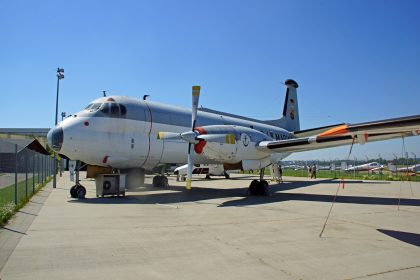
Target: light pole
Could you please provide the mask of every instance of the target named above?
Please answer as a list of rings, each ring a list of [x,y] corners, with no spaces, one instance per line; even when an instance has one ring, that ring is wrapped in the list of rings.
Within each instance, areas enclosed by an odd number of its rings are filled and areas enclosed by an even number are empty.
[[[58,122],[58,108],[59,90],[59,84],[61,79],[64,79],[64,69],[58,67],[56,72],[57,80],[57,87],[56,102],[55,121],[55,126],[57,126]],[[53,188],[56,188],[56,182],[57,164],[57,156],[55,150],[54,153],[54,164],[53,183]]]
[[[354,158],[354,162],[353,166],[354,170],[353,169],[354,173],[354,180],[356,177],[356,162],[357,158],[355,156]]]
[[[417,163],[416,158],[416,154],[414,152],[410,152],[414,155],[414,165],[415,167]]]
[[[395,161],[396,175],[398,178],[398,165],[397,167],[398,159],[397,157],[394,152],[393,155],[395,157]]]
[[[383,168],[382,163],[381,154],[378,154],[379,160],[379,169],[380,167],[379,171],[381,176],[381,181],[382,179]]]

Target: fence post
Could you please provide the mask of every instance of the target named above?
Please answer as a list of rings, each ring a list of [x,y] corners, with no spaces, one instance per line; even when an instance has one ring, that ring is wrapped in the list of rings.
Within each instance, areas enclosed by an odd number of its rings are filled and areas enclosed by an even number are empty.
[[[17,165],[18,159],[17,153],[18,147],[16,143],[15,146],[15,205],[19,204],[18,203],[18,180],[17,176],[18,170],[18,163]]]
[[[32,169],[33,173],[32,186],[32,193],[36,192],[35,191],[35,158],[36,154],[34,150],[33,155],[33,165]]]
[[[25,185],[26,195],[26,199],[28,196],[28,148],[25,148]]]
[[[45,180],[45,172],[44,161],[44,157],[41,153],[41,161],[42,175],[42,179],[41,183],[44,184]]]
[[[36,175],[38,183],[38,185],[41,181],[39,180],[41,179],[40,172],[41,174],[40,170],[41,170],[39,162],[40,162],[39,158],[39,154],[36,154],[37,163],[36,167],[37,173],[37,177]]]

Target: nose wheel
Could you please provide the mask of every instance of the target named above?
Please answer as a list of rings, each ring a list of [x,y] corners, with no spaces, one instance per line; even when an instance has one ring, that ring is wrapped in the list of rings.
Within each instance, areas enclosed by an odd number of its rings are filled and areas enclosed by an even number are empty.
[[[72,186],[70,190],[70,194],[72,198],[75,198],[84,199],[86,194],[86,188],[83,186],[79,184],[75,184],[77,185]]]
[[[72,198],[75,198],[84,199],[86,194],[86,188],[80,184],[79,173],[81,168],[85,166],[86,165],[81,166],[81,162],[77,160],[76,165],[75,171],[76,175],[76,184],[70,188],[70,194]]]

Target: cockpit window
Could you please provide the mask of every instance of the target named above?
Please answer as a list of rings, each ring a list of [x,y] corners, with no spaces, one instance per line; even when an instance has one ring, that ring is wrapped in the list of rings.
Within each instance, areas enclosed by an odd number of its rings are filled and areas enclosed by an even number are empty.
[[[112,117],[120,117],[125,116],[127,112],[127,108],[123,105],[115,102],[106,102],[105,104],[104,102],[100,108],[100,111],[105,114],[109,115]]]
[[[100,106],[101,108],[102,103],[92,103],[88,105],[85,109],[86,110],[92,111],[96,111],[99,110]]]
[[[124,105],[120,104],[120,109],[121,115],[126,115],[127,111],[126,107]]]
[[[111,115],[118,115],[119,113],[119,107],[117,103],[110,103],[110,111]]]
[[[106,114],[108,114],[109,110],[108,103],[104,103],[103,105],[102,103],[102,107],[101,105],[100,111]]]

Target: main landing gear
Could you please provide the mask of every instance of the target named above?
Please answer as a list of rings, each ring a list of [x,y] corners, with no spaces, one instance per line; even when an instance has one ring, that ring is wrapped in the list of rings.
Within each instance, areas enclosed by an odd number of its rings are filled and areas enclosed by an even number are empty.
[[[86,188],[80,184],[79,173],[80,169],[84,166],[80,166],[80,161],[77,161],[76,164],[75,172],[76,174],[76,183],[75,185],[71,187],[70,192],[71,197],[74,198],[84,199],[86,194]]]
[[[153,178],[153,186],[156,187],[169,187],[169,185],[167,177],[163,175],[158,175],[154,177]]]
[[[260,171],[260,180],[253,180],[250,185],[248,191],[251,196],[270,196],[270,191],[268,182],[265,180],[263,180],[264,174],[264,169],[263,167]]]

